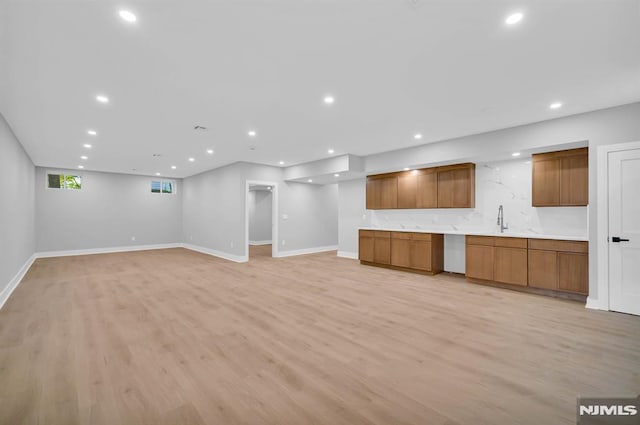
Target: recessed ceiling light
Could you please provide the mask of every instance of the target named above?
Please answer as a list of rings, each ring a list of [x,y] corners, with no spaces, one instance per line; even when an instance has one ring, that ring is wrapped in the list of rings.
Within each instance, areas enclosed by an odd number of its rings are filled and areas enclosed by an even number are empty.
[[[410,168],[408,167],[404,167],[403,170],[406,171],[410,170]]]
[[[279,165],[283,165],[286,163],[283,161],[279,161]]]
[[[88,158],[88,157],[84,155],[80,157],[82,160],[87,160]]]
[[[187,159],[191,162],[194,162],[195,160],[195,158],[191,157]]]
[[[267,189],[270,190],[272,189],[271,186],[268,186]]]
[[[160,176],[161,174],[158,172],[155,173],[156,176]]]
[[[82,165],[78,165],[79,170],[80,169],[83,169],[85,167]]]
[[[414,135],[414,139],[418,139],[416,140],[422,139],[423,135],[422,137],[422,134],[418,133]]]
[[[312,183],[314,181],[312,179],[308,179],[307,181],[308,183]]]
[[[521,155],[521,153],[519,152],[516,152],[512,153],[513,158],[514,157],[517,157]]]
[[[212,154],[214,154],[214,150],[212,149],[208,149],[206,152],[211,155]]]
[[[97,101],[104,104],[109,103],[109,98],[103,95],[97,95],[96,98]]]
[[[256,131],[251,130],[250,132],[249,130],[247,134],[251,137],[255,137],[257,135]]]
[[[120,10],[119,12],[119,16],[124,20],[128,22],[135,22],[137,19],[136,15],[129,11],[125,10]]]
[[[334,149],[329,149],[328,152],[329,154],[333,154],[335,152]]]
[[[97,135],[97,132],[94,130],[88,130],[87,132],[88,134],[93,136]]]
[[[335,98],[331,95],[326,95],[323,100],[325,104],[333,104],[335,102]]]
[[[337,173],[336,174],[335,172],[334,177],[338,177],[341,175]]]
[[[172,169],[174,170],[178,168],[174,165],[172,165],[171,168]]]
[[[510,15],[505,19],[505,23],[508,25],[512,25],[517,23],[521,21],[524,15],[520,12],[518,12]]]
[[[560,102],[553,102],[555,103],[551,103],[549,106],[550,109],[558,109],[562,107],[564,105]]]
[[[90,144],[83,144],[83,147],[88,149],[92,148],[92,145]]]

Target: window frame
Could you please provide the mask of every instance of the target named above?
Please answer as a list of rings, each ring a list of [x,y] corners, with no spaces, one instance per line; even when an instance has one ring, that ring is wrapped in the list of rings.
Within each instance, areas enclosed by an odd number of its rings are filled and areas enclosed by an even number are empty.
[[[69,173],[61,171],[47,170],[45,177],[45,188],[53,190],[63,190],[78,191],[83,189],[84,185],[84,175],[81,173]],[[49,182],[49,176],[54,175],[60,177],[62,177],[62,185],[59,187],[50,187]],[[67,177],[80,177],[80,188],[67,187]]]
[[[151,189],[149,193],[153,195],[172,195],[176,194],[177,190],[176,180],[172,179],[156,178],[158,179],[151,179],[150,184]],[[165,183],[171,183],[172,192],[165,192],[163,189]],[[154,193],[153,189],[153,184],[157,182],[159,183],[159,191]]]

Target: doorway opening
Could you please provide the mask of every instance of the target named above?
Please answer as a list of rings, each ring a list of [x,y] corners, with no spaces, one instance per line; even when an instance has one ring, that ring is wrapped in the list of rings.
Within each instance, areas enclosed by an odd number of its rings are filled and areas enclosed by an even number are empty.
[[[246,240],[246,252],[248,260],[263,258],[277,257],[277,219],[278,215],[277,210],[277,184],[273,182],[247,181],[246,186],[246,195],[245,212],[246,224],[245,228]]]

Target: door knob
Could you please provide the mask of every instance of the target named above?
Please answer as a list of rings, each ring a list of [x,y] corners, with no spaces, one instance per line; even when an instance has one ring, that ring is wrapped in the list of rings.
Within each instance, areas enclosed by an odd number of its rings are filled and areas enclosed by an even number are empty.
[[[621,238],[619,237],[616,236],[612,237],[612,242],[616,243],[623,242],[627,242],[630,240],[628,239]]]

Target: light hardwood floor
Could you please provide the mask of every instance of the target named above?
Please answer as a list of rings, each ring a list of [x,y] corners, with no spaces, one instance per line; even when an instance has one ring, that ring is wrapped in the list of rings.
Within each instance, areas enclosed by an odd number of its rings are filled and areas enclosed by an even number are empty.
[[[632,396],[640,393],[640,317],[584,309],[579,303],[470,284],[452,275],[425,276],[371,267],[327,253],[279,259],[255,255],[249,263],[237,264],[183,249],[38,259],[0,313],[0,424],[99,424],[112,425],[135,424],[292,424],[386,424],[575,424],[576,396]]]

